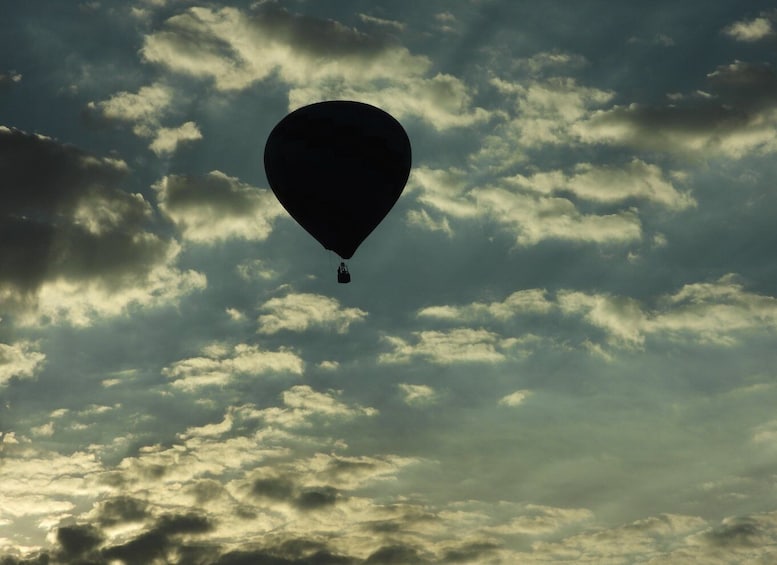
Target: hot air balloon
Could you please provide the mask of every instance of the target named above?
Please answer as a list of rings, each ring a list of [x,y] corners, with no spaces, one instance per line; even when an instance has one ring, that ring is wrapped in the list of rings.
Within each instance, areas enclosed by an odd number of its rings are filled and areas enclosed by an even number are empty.
[[[315,103],[295,110],[282,119],[271,132],[266,143],[264,155],[265,170],[271,188],[282,205],[297,222],[327,249],[335,252],[344,260],[350,259],[359,246],[383,219],[397,201],[407,181],[411,166],[411,146],[405,130],[397,120],[381,109],[361,102],[338,100]],[[343,261],[338,269],[338,282],[349,282],[351,277]]]

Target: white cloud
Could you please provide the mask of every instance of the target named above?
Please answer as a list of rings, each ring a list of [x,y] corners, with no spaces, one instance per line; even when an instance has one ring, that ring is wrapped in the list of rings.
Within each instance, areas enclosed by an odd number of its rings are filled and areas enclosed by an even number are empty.
[[[93,496],[109,490],[106,486],[99,484],[98,479],[102,466],[94,454],[81,451],[66,455],[32,449],[17,444],[15,449],[3,455],[3,487],[0,491],[0,518],[18,518],[24,516],[36,516],[55,515],[75,508],[72,499],[81,496]]]
[[[88,102],[88,108],[97,112],[105,119],[127,122],[132,124],[134,134],[140,137],[152,139],[149,148],[160,157],[174,152],[180,143],[202,139],[202,135],[194,122],[188,121],[177,127],[163,127],[161,122],[164,117],[173,111],[176,93],[172,87],[158,83],[139,88],[137,93],[122,91],[115,94],[106,100],[98,102]]]
[[[178,127],[172,128],[162,127],[154,132],[154,139],[149,147],[153,152],[159,156],[166,155],[174,152],[180,143],[202,139],[202,135],[196,124],[189,120]]]
[[[30,430],[33,436],[40,437],[49,437],[53,436],[54,432],[54,422],[49,422],[40,426],[34,427]]]
[[[338,400],[339,392],[319,393],[307,385],[297,385],[282,393],[283,407],[272,407],[256,411],[255,414],[269,424],[292,428],[301,427],[311,427],[313,419],[319,418],[341,420],[348,420],[360,416],[374,416],[379,412],[373,408],[346,404]]]
[[[678,192],[669,179],[665,178],[659,167],[634,158],[627,166],[620,168],[582,163],[576,165],[572,175],[566,175],[561,171],[551,171],[536,173],[529,176],[517,175],[504,179],[508,183],[533,192],[548,195],[563,191],[570,191],[580,198],[597,202],[616,203],[632,198],[650,201],[673,210],[679,210],[696,205],[695,201],[689,194]]]
[[[453,322],[473,322],[484,324],[503,322],[528,313],[545,315],[555,312],[571,317],[578,317],[588,324],[603,330],[610,345],[635,349],[643,348],[647,338],[721,345],[735,345],[743,334],[777,330],[777,298],[748,292],[732,273],[712,282],[686,284],[678,292],[658,297],[653,308],[633,298],[603,293],[591,293],[562,289],[549,299],[544,289],[525,289],[514,292],[504,300],[487,303],[477,302],[465,305],[438,305],[425,307],[417,312],[418,317]],[[486,357],[500,358],[506,350],[536,345],[543,337],[531,334],[503,339],[485,330],[457,329],[457,334],[434,332],[416,332],[417,343],[413,345],[398,337],[386,338],[394,347],[394,352],[381,356],[384,362],[406,361],[412,357],[425,357],[441,363],[448,354],[453,361],[457,357],[477,356],[476,350]],[[603,349],[600,343],[587,339],[579,345],[607,361],[613,360],[611,354]],[[457,341],[465,342],[472,340],[473,351],[457,351]]]
[[[502,525],[486,528],[488,532],[511,535],[520,534],[531,536],[544,535],[558,531],[562,528],[592,521],[594,516],[590,510],[582,508],[562,508],[531,504],[526,504],[523,510],[525,513]]]
[[[412,226],[417,226],[426,231],[439,231],[444,233],[449,237],[453,237],[453,231],[451,228],[447,217],[443,217],[437,220],[436,220],[424,209],[418,210],[409,210],[406,217],[407,223]]]
[[[230,349],[206,348],[203,352],[203,356],[181,360],[166,368],[161,372],[170,379],[172,386],[189,392],[208,386],[224,386],[234,379],[250,376],[283,373],[301,375],[304,367],[302,359],[295,353],[287,350],[273,351],[265,351],[255,345],[239,344]]]
[[[246,281],[253,281],[270,280],[276,277],[278,273],[268,266],[266,262],[259,259],[252,259],[239,264],[236,268],[238,275]]]
[[[517,291],[508,296],[504,301],[487,303],[477,302],[464,306],[432,306],[424,308],[418,311],[417,316],[424,318],[430,318],[455,321],[471,321],[495,319],[504,321],[523,314],[532,313],[546,313],[555,305],[546,298],[546,291],[542,289],[526,289]]]
[[[607,144],[637,148],[643,150],[701,156],[719,155],[737,159],[754,154],[765,154],[777,151],[777,106],[771,94],[777,84],[777,73],[771,65],[735,61],[707,74],[709,89],[688,97],[674,95],[672,103],[662,106],[650,106],[641,104],[617,105],[605,110],[600,110],[575,123],[572,129],[576,140],[590,144]]]
[[[579,85],[572,77],[552,77],[547,79],[524,82],[511,82],[495,77],[490,82],[502,95],[514,98],[513,117],[506,123],[497,128],[494,134],[485,138],[482,150],[475,160],[491,164],[498,170],[505,169],[524,159],[521,148],[533,148],[549,145],[570,144],[575,142],[574,128],[576,124],[590,116],[593,110],[612,100],[614,92]]]
[[[587,65],[587,60],[581,55],[559,51],[551,51],[547,52],[539,52],[527,58],[520,58],[514,64],[519,68],[528,70],[532,74],[537,75],[549,71],[555,71],[562,68],[579,68]]]
[[[642,236],[641,224],[636,210],[630,209],[603,215],[583,213],[567,198],[535,196],[494,187],[481,189],[474,193],[479,205],[486,210],[496,221],[507,229],[515,233],[516,243],[523,246],[532,245],[547,239],[556,239],[603,244],[621,244],[640,240]]]
[[[435,403],[439,398],[438,393],[431,387],[427,385],[421,385],[402,383],[397,385],[403,395],[403,399],[405,403],[411,406],[421,406]]]
[[[284,330],[302,332],[312,328],[328,328],[333,329],[338,333],[346,333],[352,323],[363,321],[367,315],[365,311],[355,308],[343,308],[336,299],[317,294],[303,293],[292,293],[282,297],[270,299],[260,307],[260,311],[265,313],[258,317],[259,326],[258,333],[271,334]]]
[[[755,42],[767,38],[775,33],[773,22],[770,18],[762,16],[749,20],[742,20],[734,23],[724,29],[724,33],[739,41],[748,42]]]
[[[159,127],[160,120],[169,110],[173,103],[174,93],[170,87],[157,83],[149,86],[143,86],[135,93],[124,91],[118,92],[105,101],[88,103],[90,108],[99,110],[102,116],[109,119],[134,123],[134,133],[139,136],[151,138]]]
[[[0,343],[0,388],[6,385],[14,378],[23,379],[33,378],[42,368],[46,358],[45,354],[37,351],[37,343],[26,341],[22,341],[11,344],[6,344]]]
[[[53,323],[66,323],[79,327],[89,326],[97,319],[103,317],[114,317],[124,314],[131,307],[156,308],[176,304],[182,297],[207,287],[205,275],[195,271],[182,271],[172,266],[181,248],[172,241],[167,253],[166,261],[155,265],[150,272],[134,281],[134,285],[116,289],[100,280],[67,281],[62,279],[44,282],[38,290],[36,309],[20,315],[17,321],[22,326],[32,326]],[[156,236],[146,233],[143,237],[156,240]]]
[[[499,350],[510,347],[511,343],[500,338],[497,334],[483,329],[457,328],[446,331],[427,331],[413,332],[415,343],[410,343],[399,337],[387,336],[383,339],[393,348],[393,352],[381,354],[379,358],[379,363],[407,363],[417,358],[423,359],[436,364],[473,363],[497,363],[505,360],[505,354]]]
[[[399,21],[386,19],[368,15],[369,14],[359,13],[358,16],[360,20],[368,24],[389,28],[400,32],[405,30],[406,24]]]
[[[499,400],[499,404],[501,405],[513,407],[518,406],[524,402],[530,395],[532,391],[526,390],[518,390],[503,397]]]
[[[153,185],[158,195],[160,209],[173,221],[186,240],[198,243],[211,244],[233,238],[257,241],[266,239],[272,231],[272,224],[278,217],[286,214],[270,190],[256,188],[215,169],[203,176],[167,175]],[[241,273],[260,272],[246,265]],[[261,273],[272,273],[265,268]]]
[[[432,65],[428,58],[411,54],[407,49],[381,36],[372,36],[334,21],[293,14],[273,3],[258,4],[250,14],[231,7],[218,9],[195,7],[168,19],[163,29],[146,36],[142,53],[145,60],[168,67],[174,71],[213,80],[219,90],[240,90],[274,75],[290,86],[289,109],[322,99],[341,98],[357,99],[380,106],[399,118],[413,114],[440,129],[469,125],[487,119],[489,113],[481,108],[471,108],[472,97],[468,87],[458,79],[449,75],[425,76]]]
[[[539,189],[548,181],[538,177],[539,183],[529,182],[530,187],[536,190],[527,190],[519,185],[529,179],[519,176],[500,180],[506,186],[468,186],[468,175],[462,170],[454,168],[445,170],[417,167],[411,175],[408,186],[423,206],[443,215],[443,219],[435,220],[427,211],[418,212],[413,224],[425,229],[450,228],[446,217],[462,220],[487,217],[515,235],[517,245],[534,245],[549,238],[603,244],[613,243],[620,244],[638,240],[642,238],[641,223],[635,209],[628,208],[611,214],[584,214],[567,198],[542,194]],[[655,179],[651,179],[641,186],[634,180],[635,189],[647,193],[651,190],[664,190],[665,186]],[[578,179],[581,187],[590,184],[591,178]],[[606,197],[600,192],[597,197],[603,201]],[[614,172],[615,177],[622,176]]]
[[[659,338],[674,340],[690,339],[697,342],[721,345],[732,345],[736,343],[738,334],[747,332],[772,331],[777,328],[777,298],[746,292],[734,275],[727,275],[714,282],[686,284],[675,294],[662,297],[657,308],[653,310],[646,309],[634,299],[607,295],[565,291],[558,294],[558,304],[562,311],[568,314],[582,314],[586,321],[606,331],[612,342],[632,347],[642,347],[647,335]]]

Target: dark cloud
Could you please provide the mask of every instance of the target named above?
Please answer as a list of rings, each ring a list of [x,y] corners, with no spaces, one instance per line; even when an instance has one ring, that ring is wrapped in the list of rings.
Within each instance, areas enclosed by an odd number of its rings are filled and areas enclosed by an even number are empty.
[[[275,197],[269,190],[256,188],[218,171],[213,171],[205,175],[168,175],[154,185],[158,197],[160,209],[172,220],[182,233],[184,238],[199,242],[211,242],[235,237],[252,240],[264,240],[271,232],[273,220],[283,212]]]
[[[345,556],[334,554],[324,550],[314,553],[310,555],[296,558],[281,556],[266,550],[258,550],[254,551],[236,551],[225,554],[216,562],[216,565],[346,565],[358,563],[355,559]]]
[[[341,497],[340,492],[336,488],[329,486],[321,486],[300,488],[291,479],[280,477],[272,477],[270,478],[260,478],[253,481],[251,492],[255,496],[272,500],[289,502],[299,509],[305,511],[316,510],[334,505]]]
[[[151,528],[124,544],[107,548],[102,551],[102,556],[108,559],[119,559],[129,564],[136,564],[140,565],[150,563],[164,555],[171,548],[180,545],[175,537],[182,534],[195,534],[204,533],[212,529],[213,525],[209,519],[203,515],[190,513],[181,515],[166,515],[159,518]]]
[[[0,280],[22,291],[33,291],[45,280],[60,277],[71,279],[99,278],[116,282],[128,276],[142,276],[164,257],[169,243],[155,237],[142,237],[150,209],[143,199],[126,193],[117,187],[128,171],[125,164],[120,160],[92,156],[74,147],[61,144],[51,139],[14,130],[0,128],[0,174],[4,187],[4,204],[0,219]]]
[[[395,544],[396,545],[384,546],[373,553],[364,561],[365,565],[409,565],[429,563],[428,559],[423,558],[417,549],[413,547],[405,545]]]
[[[302,510],[316,510],[334,505],[338,501],[339,495],[338,489],[328,486],[322,486],[303,489],[297,496],[294,501],[295,506]]]
[[[70,318],[87,317],[84,313],[113,309],[123,301],[152,299],[148,286],[162,287],[164,278],[170,290],[183,280],[179,271],[171,270],[168,264],[177,253],[176,242],[155,233],[154,215],[150,204],[141,195],[127,193],[120,186],[130,170],[121,159],[95,156],[47,137],[0,126],[0,179],[3,185],[4,208],[0,212],[0,290],[7,296],[6,307],[26,310],[36,305],[38,291],[46,284],[59,288],[52,292],[75,293],[83,303],[79,306],[75,302],[47,304],[51,315],[61,315],[70,308],[81,309]],[[131,290],[141,293],[121,299],[113,293]]]
[[[60,527],[57,531],[57,541],[61,547],[65,558],[73,558],[78,557],[96,548],[101,542],[103,538],[99,531],[94,527],[90,525],[76,525],[72,526]]]
[[[454,549],[450,549],[445,552],[442,561],[445,563],[457,563],[464,562],[469,563],[476,562],[492,553],[501,547],[496,544],[488,542],[474,542]]]
[[[144,230],[151,209],[142,198],[122,191],[118,186],[127,173],[126,164],[116,159],[95,157],[76,148],[39,135],[28,134],[14,129],[0,128],[0,177],[3,183],[3,209],[0,215],[0,280],[23,292],[35,290],[42,282],[60,277],[73,280],[95,278],[116,283],[129,276],[142,276],[167,253],[168,243],[158,238],[141,236],[148,235]]]
[[[722,66],[707,75],[707,91],[699,90],[693,93],[672,95],[672,102],[663,106],[632,104],[598,112],[578,129],[582,138],[591,141],[608,141],[658,151],[674,150],[693,153],[709,151],[738,156],[760,149],[771,152],[776,150],[777,125],[772,115],[777,103],[774,93],[777,86],[777,72],[771,64],[736,62]]]
[[[3,182],[3,215],[31,216],[43,220],[54,221],[59,215],[70,215],[78,203],[95,193],[108,192],[115,198],[122,199],[112,188],[127,174],[127,168],[121,161],[95,157],[70,145],[65,145],[45,136],[27,133],[16,129],[0,128],[0,172]]]
[[[293,482],[284,478],[277,477],[273,478],[264,478],[256,479],[252,486],[252,493],[257,496],[277,500],[290,500],[293,495],[295,486]]]
[[[141,500],[127,496],[121,496],[104,501],[100,504],[98,518],[99,523],[103,526],[109,526],[129,522],[137,522],[142,520],[147,517],[147,503]]]
[[[726,103],[734,103],[748,113],[766,108],[777,107],[777,99],[774,94],[777,90],[777,69],[772,65],[765,63],[751,63],[739,61],[719,67],[707,76],[710,84]]]
[[[745,518],[739,518],[725,523],[705,534],[705,539],[709,541],[712,545],[729,548],[742,547],[754,547],[760,545],[764,541],[763,536],[766,532],[763,531],[756,520]]]
[[[258,3],[252,14],[252,19],[262,32],[272,38],[295,46],[295,48],[313,55],[320,56],[338,57],[351,54],[367,55],[378,54],[394,42],[386,35],[369,35],[330,19],[322,19],[299,14],[292,14],[274,0]]]
[[[188,489],[194,496],[197,502],[201,504],[217,498],[220,494],[224,492],[224,487],[218,481],[210,479],[206,479],[197,482]]]
[[[0,92],[7,88],[9,88],[17,85],[21,82],[22,78],[21,74],[14,71],[7,72],[0,72]]]
[[[26,558],[20,558],[9,556],[0,558],[0,565],[48,565],[52,562],[47,552],[42,554]]]

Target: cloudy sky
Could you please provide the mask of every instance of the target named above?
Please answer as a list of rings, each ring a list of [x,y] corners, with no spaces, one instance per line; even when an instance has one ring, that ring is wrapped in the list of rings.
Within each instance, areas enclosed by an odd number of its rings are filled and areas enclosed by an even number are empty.
[[[777,186],[777,14],[773,2],[452,0],[201,2],[186,0],[38,0],[5,5],[0,31],[0,536],[1,563],[361,564],[400,563],[772,563],[777,557]],[[334,257],[291,220],[268,189],[261,153],[271,128],[292,109],[326,99],[355,99],[385,108],[405,126],[413,146],[412,175],[396,207],[350,261],[353,284],[337,285]]]

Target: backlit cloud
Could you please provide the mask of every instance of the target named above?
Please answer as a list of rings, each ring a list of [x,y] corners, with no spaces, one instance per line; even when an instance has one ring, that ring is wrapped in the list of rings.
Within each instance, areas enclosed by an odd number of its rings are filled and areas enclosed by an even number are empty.
[[[775,34],[773,17],[763,15],[749,20],[743,20],[735,22],[723,30],[725,34],[739,41],[748,42],[753,42],[762,40]]]
[[[154,185],[158,196],[160,209],[176,224],[184,239],[198,243],[213,243],[232,238],[251,240],[265,240],[272,230],[272,225],[276,218],[286,214],[270,190],[256,188],[218,171],[212,171],[205,176],[167,175]]]
[[[422,385],[403,383],[397,385],[403,395],[403,399],[405,403],[412,406],[416,405],[420,406],[435,403],[439,398],[438,393],[431,387],[427,385]]]
[[[265,351],[254,345],[239,344],[231,348],[206,348],[202,356],[181,360],[166,368],[161,372],[172,381],[172,386],[187,391],[193,391],[206,386],[223,386],[235,379],[270,374],[302,374],[304,365],[302,359],[293,352],[284,350],[276,351]]]
[[[582,163],[576,165],[573,174],[567,175],[560,171],[538,172],[528,176],[517,175],[504,180],[523,189],[542,194],[557,194],[562,191],[567,191],[582,199],[605,203],[615,203],[633,199],[648,201],[677,211],[695,205],[695,201],[689,194],[680,192],[673,186],[672,181],[665,176],[659,167],[635,158],[623,168],[619,168]]]
[[[535,245],[544,240],[553,239],[602,244],[620,244],[641,240],[642,228],[637,211],[629,207],[613,213],[584,213],[568,198],[543,194],[553,189],[539,191],[551,177],[566,186],[564,179],[558,175],[539,176],[531,180],[521,176],[503,179],[500,186],[467,186],[466,174],[458,168],[446,171],[421,168],[413,171],[409,184],[410,190],[417,191],[417,198],[424,208],[412,223],[425,229],[436,230],[448,225],[446,217],[460,219],[487,218],[515,235],[516,243],[523,246]],[[652,182],[643,178],[638,181],[635,177],[633,190],[651,194],[656,190],[665,191],[662,181]],[[620,200],[627,199],[623,188],[623,197],[606,193],[606,188],[599,188],[587,192],[589,198]],[[575,180],[580,191],[585,192],[592,179],[583,174]],[[627,176],[629,174],[592,169],[590,176]],[[427,212],[427,208],[444,217],[438,221]],[[684,199],[677,195],[678,203]]]
[[[385,340],[394,350],[379,356],[380,363],[407,363],[414,359],[422,359],[432,363],[444,365],[458,363],[497,363],[505,360],[505,354],[501,351],[511,344],[494,333],[483,329],[457,328],[447,331],[424,331],[414,332],[415,341],[409,342],[402,338],[394,336],[386,336]]]
[[[338,333],[346,333],[352,324],[364,320],[368,314],[364,311],[357,308],[342,307],[336,299],[321,295],[306,293],[290,293],[285,296],[270,299],[261,306],[259,310],[264,313],[258,317],[259,326],[258,333],[271,334],[285,330],[289,331],[300,332],[315,328],[333,329]]]
[[[30,378],[34,377],[44,364],[46,355],[38,351],[37,344],[23,341],[10,344],[0,344],[0,388],[13,379]]]
[[[178,243],[153,232],[152,207],[141,195],[124,192],[119,186],[129,171],[125,162],[115,158],[97,157],[49,138],[0,127],[0,152],[7,157],[0,164],[0,176],[7,187],[3,216],[0,220],[0,257],[6,266],[0,274],[0,295],[7,311],[14,312],[21,323],[62,322],[83,326],[102,316],[115,316],[125,312],[128,305],[155,306],[174,304],[181,297],[205,286],[205,276],[193,271],[180,271],[175,265],[180,249]]]
[[[770,94],[777,84],[777,74],[771,65],[736,61],[727,65],[722,65],[707,75],[713,97],[691,98],[681,103],[662,106],[652,106],[636,103],[620,105],[593,113],[589,118],[574,125],[575,134],[584,142],[614,144],[655,151],[671,151],[694,155],[717,154],[739,159],[752,153],[771,153],[777,150],[777,105]]]
[[[242,90],[257,82],[276,76],[292,87],[289,93],[290,108],[329,98],[357,99],[379,105],[397,117],[415,115],[441,129],[472,124],[487,119],[488,113],[481,108],[472,108],[472,98],[468,87],[458,78],[445,74],[427,75],[431,65],[428,58],[411,54],[406,48],[384,35],[371,35],[335,21],[294,14],[274,2],[262,2],[247,13],[228,6],[220,9],[194,7],[167,20],[163,28],[146,36],[142,53],[145,60],[184,74],[211,79],[219,90]]]

